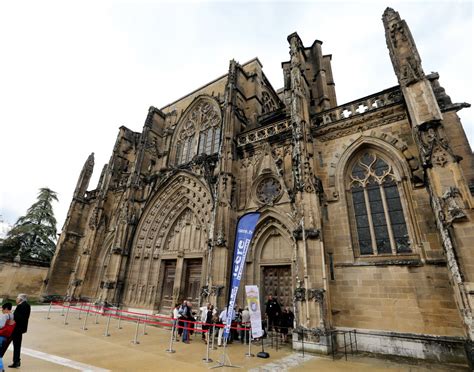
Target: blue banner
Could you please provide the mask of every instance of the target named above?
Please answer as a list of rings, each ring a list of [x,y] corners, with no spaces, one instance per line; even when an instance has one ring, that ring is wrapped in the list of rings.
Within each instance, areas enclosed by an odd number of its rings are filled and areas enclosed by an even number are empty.
[[[244,215],[238,220],[236,235],[232,269],[231,278],[231,288],[229,302],[227,309],[226,320],[226,325],[224,331],[224,338],[227,339],[234,316],[234,308],[245,262],[246,257],[251,240],[252,239],[257,222],[261,214],[257,212],[253,212]]]

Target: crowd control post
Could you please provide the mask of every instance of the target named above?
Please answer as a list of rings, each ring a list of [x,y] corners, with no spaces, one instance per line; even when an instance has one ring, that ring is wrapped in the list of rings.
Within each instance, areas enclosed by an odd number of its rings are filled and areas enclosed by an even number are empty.
[[[166,352],[171,353],[175,353],[175,350],[173,350],[173,343],[175,336],[175,327],[176,325],[174,320],[171,329],[170,338],[169,347],[166,351]],[[177,323],[177,320],[176,321]]]
[[[64,311],[65,306],[64,305],[64,301],[61,306],[60,304],[61,308],[61,316],[65,316]]]
[[[81,317],[81,313],[83,308],[83,304],[81,301],[81,304],[78,315],[78,318],[80,321]]]
[[[147,335],[146,329],[147,325],[148,316],[146,314],[145,317],[143,331],[143,335]]]
[[[214,346],[215,338],[215,324],[213,324],[212,333],[212,347],[211,345],[212,350],[214,350],[217,348]]]
[[[135,334],[134,340],[130,341],[134,344],[139,344],[138,338],[138,334],[139,330],[140,319],[138,319],[137,322]]]
[[[52,302],[50,302],[50,303],[46,319],[50,319],[50,313],[52,305]]]
[[[209,335],[209,330],[206,331],[208,337],[207,338],[206,353],[206,357],[202,359],[205,363],[209,363],[213,361],[213,360],[209,358],[209,348],[210,344]]]
[[[83,325],[82,330],[85,330],[83,331],[87,330],[87,327],[86,326],[89,313],[90,309],[90,305],[89,303],[89,308],[87,309],[86,316],[85,316]]]
[[[65,317],[64,321],[64,325],[68,325],[68,321],[67,323],[69,311],[70,307],[70,304],[67,308]]]
[[[111,315],[113,314],[109,313],[109,317],[108,317],[106,325],[106,329],[104,335],[105,336],[107,337],[110,336],[109,332],[109,328],[111,317]]]
[[[98,318],[99,312],[96,308],[95,324],[99,324]]]
[[[117,329],[122,329],[121,324],[121,320],[122,318],[120,314],[119,314],[118,318]]]
[[[248,334],[249,332],[248,343],[248,350],[247,354],[244,355],[247,357],[254,357],[255,355],[251,353],[251,340],[252,338],[251,329],[249,325]]]

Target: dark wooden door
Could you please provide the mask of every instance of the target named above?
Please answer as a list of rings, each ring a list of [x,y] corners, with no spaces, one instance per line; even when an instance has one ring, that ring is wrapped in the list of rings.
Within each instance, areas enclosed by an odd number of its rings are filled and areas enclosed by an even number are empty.
[[[194,309],[198,306],[200,295],[201,287],[202,259],[190,259],[185,261],[186,269],[184,278],[184,299],[192,302]]]
[[[162,293],[161,297],[160,306],[160,313],[164,314],[170,312],[174,305],[172,302],[173,300],[173,290],[175,278],[176,270],[176,261],[172,260],[164,261],[164,272],[162,289],[161,293]]]
[[[262,306],[267,300],[267,298],[270,294],[274,296],[282,306],[292,306],[292,286],[291,265],[283,265],[281,266],[263,266],[263,294],[262,292],[263,299]]]

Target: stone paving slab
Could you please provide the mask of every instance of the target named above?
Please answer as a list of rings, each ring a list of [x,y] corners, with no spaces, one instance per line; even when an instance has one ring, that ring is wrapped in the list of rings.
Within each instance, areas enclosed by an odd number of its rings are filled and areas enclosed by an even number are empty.
[[[210,351],[210,356],[215,362],[207,364],[201,360],[205,357],[206,345],[200,338],[200,334],[195,334],[190,344],[175,343],[173,347],[177,353],[169,353],[165,351],[169,346],[169,330],[147,326],[147,335],[143,335],[143,325],[139,330],[139,344],[130,343],[135,334],[136,324],[121,321],[122,329],[117,329],[118,321],[113,318],[110,323],[109,337],[105,337],[106,317],[99,316],[99,324],[94,324],[95,316],[88,317],[87,331],[82,330],[84,315],[79,320],[77,311],[71,311],[68,318],[69,324],[64,326],[64,317],[57,311],[51,312],[49,320],[46,320],[47,307],[37,308],[32,311],[28,333],[24,336],[23,344],[26,349],[22,356],[21,371],[69,371],[73,370],[94,371],[102,370],[123,371],[204,371],[215,365],[222,354],[222,348]],[[228,355],[232,363],[241,367],[240,370],[262,371],[346,371],[407,371],[467,371],[465,367],[442,366],[430,364],[416,364],[379,358],[360,356],[351,356],[347,362],[343,359],[333,360],[329,357],[309,355],[302,357],[301,353],[293,352],[289,347],[281,348],[277,351],[267,346],[266,351],[270,352],[270,359],[252,358],[244,356],[249,348],[238,343],[232,343],[227,349]],[[8,351],[4,358],[5,365],[10,364],[12,351]],[[252,346],[252,353],[260,352],[260,347]],[[216,371],[239,371],[226,367]],[[41,352],[40,357],[35,352]]]

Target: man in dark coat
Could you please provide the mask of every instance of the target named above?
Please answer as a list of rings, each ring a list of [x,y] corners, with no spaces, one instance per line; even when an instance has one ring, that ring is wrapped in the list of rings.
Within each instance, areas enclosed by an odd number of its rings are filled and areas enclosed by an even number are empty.
[[[12,340],[14,349],[13,356],[13,363],[7,367],[12,368],[16,368],[20,367],[20,357],[22,338],[23,334],[27,332],[28,323],[30,315],[31,310],[30,306],[27,301],[27,294],[19,294],[16,300],[17,306],[14,312],[14,318],[16,325],[12,335]]]
[[[268,318],[268,330],[271,331],[274,327],[278,327],[278,321],[281,314],[281,308],[277,300],[272,297],[274,296],[270,295],[269,294],[268,299],[268,300],[266,304],[266,311],[265,311]]]

